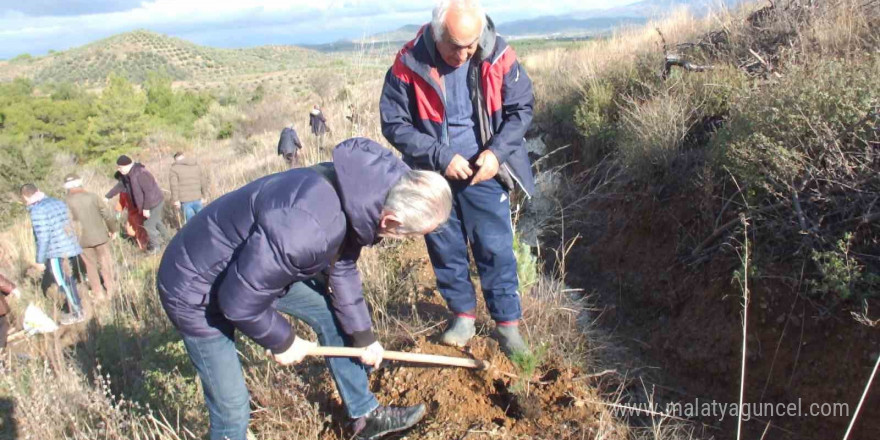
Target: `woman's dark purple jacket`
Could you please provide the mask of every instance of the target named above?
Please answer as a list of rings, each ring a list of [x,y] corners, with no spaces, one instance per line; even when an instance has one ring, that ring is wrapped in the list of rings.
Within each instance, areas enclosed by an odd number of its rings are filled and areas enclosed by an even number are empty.
[[[288,349],[294,340],[294,332],[287,320],[273,308],[274,301],[285,294],[291,284],[314,277],[329,267],[330,301],[332,310],[354,346],[365,346],[375,341],[356,263],[362,247],[376,244],[379,218],[388,191],[409,168],[387,149],[368,139],[355,137],[337,146],[333,152],[333,164],[337,177],[337,191],[324,176],[312,169],[300,168],[264,177],[225,195],[210,204],[185,225],[165,250],[159,269],[157,283],[162,303],[170,319],[179,331],[189,337],[213,337],[239,330],[263,346],[279,353]]]

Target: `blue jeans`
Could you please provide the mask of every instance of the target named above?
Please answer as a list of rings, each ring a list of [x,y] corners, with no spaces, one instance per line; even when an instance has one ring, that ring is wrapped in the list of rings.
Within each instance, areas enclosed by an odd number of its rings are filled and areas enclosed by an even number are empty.
[[[453,194],[453,208],[448,222],[433,233],[426,235],[427,248],[437,281],[437,285],[449,308],[455,313],[472,312],[477,306],[475,290],[470,278],[468,248],[470,244],[479,274],[483,294],[491,316],[496,321],[513,321],[521,318],[521,308],[518,290],[517,264],[513,250],[513,235],[509,197],[507,192],[495,178],[469,187],[467,182],[450,181]]]
[[[210,440],[245,440],[250,414],[249,395],[235,346],[234,335],[205,338],[191,337],[183,335],[183,339],[189,355],[200,377],[210,417]],[[332,313],[326,297],[322,293],[325,288],[315,281],[293,283],[286,294],[276,302],[276,309],[303,321],[315,331],[321,346],[345,346],[343,335]],[[359,418],[369,413],[379,405],[374,395],[370,392],[366,368],[353,358],[327,358],[327,364],[350,417]]]
[[[184,202],[181,203],[181,209],[186,223],[190,221],[189,220],[203,208],[202,201],[200,200],[194,200],[196,201]]]

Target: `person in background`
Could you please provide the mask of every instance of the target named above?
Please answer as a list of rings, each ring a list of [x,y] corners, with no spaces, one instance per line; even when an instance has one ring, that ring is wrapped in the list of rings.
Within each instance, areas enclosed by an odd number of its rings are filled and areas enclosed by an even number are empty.
[[[422,27],[416,38],[401,49],[386,76],[380,102],[382,133],[412,167],[442,172],[452,185],[454,203],[453,214],[445,227],[426,237],[427,247],[437,280],[437,286],[454,316],[440,339],[445,345],[464,346],[474,336],[477,301],[469,273],[469,244],[475,260],[489,313],[496,323],[494,335],[508,356],[529,349],[519,330],[521,311],[516,258],[514,252],[509,193],[517,183],[528,196],[534,192],[535,185],[524,142],[524,135],[532,120],[534,100],[530,79],[517,60],[514,50],[496,33],[494,25],[476,0],[443,0],[434,8],[432,22]]]
[[[67,191],[66,202],[70,210],[72,219],[77,227],[79,242],[82,249],[82,258],[86,268],[86,272],[92,295],[98,298],[103,297],[105,287],[108,298],[115,294],[115,277],[114,264],[110,248],[110,241],[115,235],[118,228],[114,217],[107,205],[98,195],[84,190],[82,186],[82,180],[78,175],[71,173],[64,178],[64,187]],[[103,278],[103,289],[101,282]]]
[[[322,346],[352,346],[365,348],[359,362],[350,358],[327,358],[327,363],[352,422],[356,437],[369,440],[414,426],[425,414],[425,406],[397,407],[381,406],[369,388],[366,365],[379,366],[384,350],[374,334],[357,264],[363,247],[377,244],[382,237],[397,238],[421,236],[435,229],[448,218],[452,203],[448,183],[435,172],[413,171],[388,150],[367,138],[345,140],[333,150],[333,162],[265,176],[217,199],[173,238],[161,260],[157,278],[158,294],[170,320],[181,333],[185,347],[201,379],[211,421],[210,439],[245,440],[250,413],[249,396],[235,342],[239,331],[267,350],[267,355],[283,366],[300,362],[316,344],[299,337],[285,315],[293,316],[313,328]],[[318,280],[326,271],[329,286]]]
[[[325,118],[319,106],[315,104],[310,113],[309,118],[309,123],[311,130],[312,134],[319,137],[325,134],[330,131]]]
[[[147,250],[149,243],[149,239],[148,235],[143,227],[143,223],[145,219],[141,214],[134,206],[131,196],[125,191],[125,187],[122,183],[122,174],[118,171],[113,175],[117,181],[117,185],[112,188],[105,197],[104,201],[107,202],[112,198],[118,195],[119,199],[115,206],[115,210],[119,213],[126,212],[125,227],[127,235],[133,239],[140,250]]]
[[[354,103],[350,103],[348,107],[348,113],[346,117],[350,124],[350,130],[352,134],[357,134],[360,129],[360,114],[356,108]]]
[[[171,167],[169,174],[171,193],[171,197],[175,207],[181,210],[184,217],[184,221],[187,222],[197,213],[202,209],[206,199],[207,182],[204,174],[195,160],[186,157],[181,151],[174,155],[174,163]]]
[[[298,136],[293,123],[282,130],[278,146],[278,155],[281,155],[287,163],[289,168],[296,168],[298,165],[298,153],[303,147]]]
[[[16,300],[20,298],[20,291],[13,282],[2,275],[0,275],[0,298],[0,349],[4,349],[7,344],[7,337],[9,332],[10,326],[7,316],[11,310],[5,298],[8,296]]]
[[[164,196],[155,179],[149,171],[140,163],[135,163],[129,156],[121,155],[117,160],[117,170],[122,176],[121,182],[107,193],[104,198],[110,199],[112,195],[119,194],[117,187],[122,186],[132,199],[135,210],[141,214],[145,219],[143,226],[149,238],[148,253],[158,253],[169,235],[162,218],[164,207]]]
[[[67,205],[62,201],[47,196],[33,184],[29,183],[21,186],[20,193],[27,206],[32,224],[36,247],[36,267],[42,271],[50,273],[59,287],[65,292],[69,313],[62,316],[59,322],[63,325],[74,324],[85,319],[84,311],[77,290],[76,284],[72,276],[70,259],[79,256],[82,252],[69,217]]]

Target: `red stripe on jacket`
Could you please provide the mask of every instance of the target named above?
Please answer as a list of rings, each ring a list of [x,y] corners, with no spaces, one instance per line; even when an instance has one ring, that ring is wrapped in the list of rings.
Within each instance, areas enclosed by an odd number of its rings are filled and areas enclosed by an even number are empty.
[[[392,74],[404,83],[413,85],[414,93],[416,100],[416,105],[420,119],[432,121],[436,123],[442,123],[445,116],[444,108],[441,97],[437,93],[434,88],[419,75],[414,72],[401,61],[399,55],[392,67]],[[436,71],[436,69],[432,69],[432,77],[436,75],[435,80],[439,81],[439,76]]]
[[[504,78],[516,61],[516,55],[512,47],[508,46],[499,59],[493,63],[485,62],[482,66],[482,83],[483,91],[486,101],[487,110],[490,115],[501,110],[503,103],[502,90],[504,82]]]

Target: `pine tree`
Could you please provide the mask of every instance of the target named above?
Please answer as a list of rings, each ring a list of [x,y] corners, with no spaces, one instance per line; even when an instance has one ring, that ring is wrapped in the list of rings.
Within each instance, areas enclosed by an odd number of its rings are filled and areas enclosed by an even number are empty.
[[[130,151],[138,145],[145,135],[147,121],[145,115],[147,99],[143,91],[136,89],[127,79],[115,74],[111,74],[108,79],[106,87],[97,101],[95,115],[89,119],[89,139],[86,153],[90,157],[97,157],[106,161],[113,160],[118,153]]]

